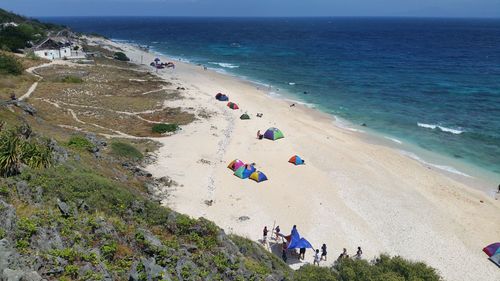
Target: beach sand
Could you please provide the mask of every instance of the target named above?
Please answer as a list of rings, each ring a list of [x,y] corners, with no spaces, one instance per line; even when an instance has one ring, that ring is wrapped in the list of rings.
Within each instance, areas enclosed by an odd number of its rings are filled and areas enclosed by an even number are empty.
[[[156,177],[168,176],[180,185],[169,191],[170,196],[163,201],[165,205],[193,217],[205,217],[213,221],[230,233],[241,235],[256,241],[261,239],[263,226],[279,225],[283,233],[288,234],[293,224],[317,249],[326,242],[330,258],[321,265],[330,265],[345,247],[352,256],[360,245],[367,260],[381,254],[399,255],[412,260],[423,261],[436,268],[446,280],[500,280],[500,269],[488,260],[482,249],[486,245],[500,240],[500,202],[456,178],[447,177],[441,172],[405,156],[395,149],[368,141],[362,133],[339,128],[332,117],[300,105],[290,108],[290,102],[270,96],[266,88],[226,75],[203,69],[202,67],[176,61],[176,68],[158,71],[162,77],[185,88],[184,94],[186,98],[177,102],[180,106],[210,115],[209,119],[200,120],[184,127],[177,134],[158,140],[163,144],[158,153],[157,162],[146,168]],[[237,178],[226,166],[234,159],[256,164],[256,168],[264,172],[270,180],[261,183]],[[113,43],[125,50],[131,61],[148,63],[153,60],[154,54],[143,52],[128,44]],[[255,139],[257,130],[265,131],[269,127],[278,127],[286,137],[275,141]],[[218,91],[224,93],[240,106],[240,110],[233,110],[213,98]],[[287,161],[295,153],[306,160],[306,165],[294,166]],[[313,263],[312,253],[309,249],[304,262],[293,262],[292,267],[296,268],[305,263]],[[240,120],[239,116],[247,111],[252,120]],[[264,113],[262,118],[256,118],[256,112]],[[206,204],[206,200],[213,200],[213,204]]]

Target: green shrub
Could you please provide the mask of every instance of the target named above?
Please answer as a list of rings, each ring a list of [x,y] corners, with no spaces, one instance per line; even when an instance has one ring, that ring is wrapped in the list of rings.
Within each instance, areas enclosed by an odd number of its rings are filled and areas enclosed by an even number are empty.
[[[69,276],[73,278],[76,278],[78,274],[79,267],[76,265],[67,265],[66,267],[65,265],[64,271],[65,275]]]
[[[109,259],[107,260],[112,260],[117,250],[117,243],[114,241],[110,241],[112,242],[108,242],[101,247],[101,252],[104,258]]]
[[[60,82],[67,83],[83,83],[83,81],[80,77],[74,76],[66,76],[60,80],[62,81]]]
[[[174,132],[178,130],[179,128],[180,127],[176,124],[168,124],[160,123],[162,124],[157,124],[153,125],[152,130],[152,132],[156,133],[163,134],[167,132]]]
[[[0,240],[6,237],[6,231],[2,228],[0,228]]]
[[[330,281],[345,280],[343,279],[337,279],[335,274],[330,268],[326,267],[320,267],[312,265],[305,265],[301,267],[295,273],[294,277],[294,281]],[[350,279],[344,279],[347,280],[352,280]]]
[[[121,157],[133,159],[142,159],[143,157],[142,153],[137,149],[133,146],[129,144],[121,142],[113,142],[111,145],[111,150],[114,155]]]
[[[41,31],[28,24],[21,24],[17,27],[13,26],[9,26],[0,30],[0,42],[2,42],[2,45],[10,51],[15,52],[19,51],[19,50],[30,46],[29,42],[33,41],[37,38],[36,34]]]
[[[9,176],[17,174],[19,171],[20,164],[25,164],[34,169],[50,167],[52,162],[52,151],[47,141],[43,142],[40,142],[36,140],[32,140],[28,141],[21,137],[16,128],[2,132],[0,135],[0,176]]]
[[[22,74],[24,70],[23,67],[19,61],[14,57],[3,53],[0,53],[0,74],[7,74],[18,75]]]
[[[93,151],[95,148],[94,144],[84,137],[79,135],[75,135],[71,137],[68,143],[68,146],[79,150]]]
[[[121,52],[115,52],[113,58],[114,56],[114,59],[121,61],[130,61],[130,60],[126,55],[125,53]]]
[[[23,163],[34,169],[38,169],[50,167],[52,164],[52,151],[47,140],[45,143],[41,143],[34,141],[29,142],[24,142],[21,149],[22,155],[21,155]]]

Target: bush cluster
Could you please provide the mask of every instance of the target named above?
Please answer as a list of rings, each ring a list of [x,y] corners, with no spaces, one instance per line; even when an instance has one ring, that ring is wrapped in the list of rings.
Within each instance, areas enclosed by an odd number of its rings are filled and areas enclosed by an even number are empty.
[[[141,159],[143,158],[143,154],[137,149],[133,146],[129,144],[121,142],[116,141],[111,144],[111,148],[112,154],[116,155],[115,156],[127,158],[136,160]]]
[[[95,149],[95,145],[87,139],[84,137],[79,135],[75,135],[71,137],[68,143],[68,146],[79,150],[93,151]]]
[[[126,55],[125,53],[121,52],[115,52],[114,55],[114,59],[121,61],[130,61],[130,60]]]
[[[66,83],[82,83],[83,81],[80,77],[74,76],[73,76],[69,75],[71,76],[66,76],[61,79],[61,82]]]
[[[179,128],[180,127],[176,124],[170,124],[160,123],[162,124],[157,124],[153,125],[152,130],[152,132],[162,134],[169,132],[174,132],[178,130]]]
[[[7,74],[18,75],[22,74],[23,70],[24,70],[20,62],[12,56],[2,53],[0,53],[0,74]]]

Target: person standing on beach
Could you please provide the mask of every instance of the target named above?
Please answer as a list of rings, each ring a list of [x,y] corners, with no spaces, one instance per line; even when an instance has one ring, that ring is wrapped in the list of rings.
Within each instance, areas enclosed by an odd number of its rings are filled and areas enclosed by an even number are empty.
[[[363,251],[362,253],[361,247],[358,247],[358,249],[355,256],[356,259],[361,259],[362,255]]]
[[[315,265],[319,266],[320,260],[321,260],[319,252],[319,249],[316,249],[315,252],[313,265]]]
[[[287,247],[286,242],[283,242],[282,247],[282,258],[285,263],[287,262]]]
[[[348,257],[347,251],[346,248],[343,248],[343,252],[339,255],[338,260],[341,260]]]
[[[263,244],[266,244],[267,242],[268,230],[266,225],[263,230]]]
[[[326,244],[323,244],[321,248],[322,251],[321,256],[321,260],[323,260],[323,258],[326,262],[327,260],[327,248]]]
[[[304,260],[306,251],[306,248],[300,248],[299,253],[299,259]]]
[[[280,227],[278,226],[280,225],[276,226],[275,230],[276,236],[276,242],[278,240],[280,232]]]

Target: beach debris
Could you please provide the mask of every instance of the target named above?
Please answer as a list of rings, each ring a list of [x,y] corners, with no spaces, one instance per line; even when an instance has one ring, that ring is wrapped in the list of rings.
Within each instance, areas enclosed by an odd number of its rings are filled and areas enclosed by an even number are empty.
[[[211,161],[205,159],[201,159],[197,162],[199,163],[209,165],[211,164]]]
[[[214,200],[205,200],[204,203],[208,206],[212,206],[214,202]]]
[[[241,216],[237,219],[240,221],[245,221],[250,220],[250,217],[246,216]]]

